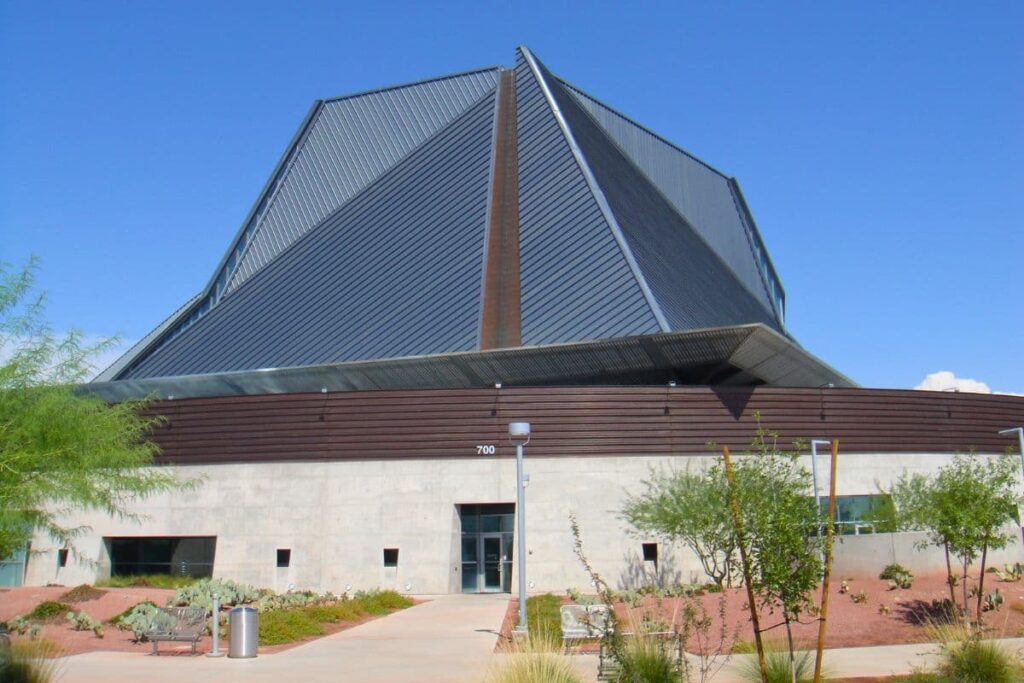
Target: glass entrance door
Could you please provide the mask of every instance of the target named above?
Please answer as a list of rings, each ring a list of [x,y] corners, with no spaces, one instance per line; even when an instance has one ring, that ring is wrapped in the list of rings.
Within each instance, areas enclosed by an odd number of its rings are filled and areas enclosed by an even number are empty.
[[[461,587],[463,592],[511,592],[513,506],[509,504],[460,505],[461,537]]]
[[[485,534],[480,536],[481,552],[483,559],[483,572],[480,590],[484,592],[510,592],[511,566],[511,554],[512,546],[510,534]]]

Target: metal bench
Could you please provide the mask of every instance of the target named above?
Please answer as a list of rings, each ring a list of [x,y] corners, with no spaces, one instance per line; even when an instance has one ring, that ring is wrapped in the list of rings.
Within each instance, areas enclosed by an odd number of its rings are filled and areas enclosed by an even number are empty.
[[[143,634],[153,645],[152,655],[158,655],[158,641],[190,642],[191,646],[191,655],[197,655],[196,648],[198,642],[205,632],[207,612],[204,608],[182,607],[160,608],[154,619],[154,627],[149,631]]]
[[[592,605],[562,605],[560,611],[562,636],[564,648],[567,654],[574,641],[602,639],[606,633],[609,624],[608,615],[611,608],[604,604],[594,604]]]

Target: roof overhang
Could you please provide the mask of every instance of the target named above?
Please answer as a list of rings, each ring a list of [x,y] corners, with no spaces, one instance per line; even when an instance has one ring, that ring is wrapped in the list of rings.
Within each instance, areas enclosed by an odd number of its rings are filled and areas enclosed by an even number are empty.
[[[156,399],[308,392],[486,387],[499,383],[509,386],[578,385],[653,385],[674,381],[682,385],[765,385],[789,387],[857,387],[854,382],[800,347],[792,340],[762,324],[754,324],[643,336],[621,337],[584,342],[354,362],[292,368],[277,368],[212,374],[90,383],[80,388],[110,401],[148,397]]]

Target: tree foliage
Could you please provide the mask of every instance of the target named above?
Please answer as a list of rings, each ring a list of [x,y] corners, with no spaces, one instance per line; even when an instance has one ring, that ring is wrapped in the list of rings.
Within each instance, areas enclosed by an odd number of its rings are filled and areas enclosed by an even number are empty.
[[[691,549],[698,558],[707,577],[720,587],[730,580],[735,561],[737,542],[728,506],[728,489],[723,475],[717,468],[709,472],[652,470],[640,493],[629,497],[622,511],[622,518],[641,534],[660,538],[670,543],[679,543]]]
[[[980,622],[987,555],[989,551],[1004,548],[1015,539],[1016,533],[1010,527],[1019,498],[1017,490],[1017,460],[1013,457],[984,458],[974,455],[957,455],[953,461],[930,476],[904,473],[894,483],[891,494],[897,510],[897,520],[901,528],[926,531],[927,539],[923,545],[933,545],[944,549],[947,556],[947,570],[952,602],[956,605],[957,599],[953,587],[959,580],[954,574],[950,557],[957,559],[962,570],[963,612],[968,610],[968,569],[981,558],[978,589],[977,617]]]
[[[67,514],[87,510],[101,511],[119,518],[134,518],[130,505],[134,500],[164,491],[194,486],[195,481],[180,481],[169,468],[150,467],[158,448],[146,438],[159,419],[143,415],[144,401],[128,401],[112,405],[75,387],[94,370],[90,361],[115,342],[109,339],[90,345],[79,331],[57,336],[43,319],[45,297],[32,294],[35,262],[17,272],[6,264],[0,264],[0,559],[25,546],[36,531],[44,531],[56,542],[68,546],[87,529],[66,525]]]

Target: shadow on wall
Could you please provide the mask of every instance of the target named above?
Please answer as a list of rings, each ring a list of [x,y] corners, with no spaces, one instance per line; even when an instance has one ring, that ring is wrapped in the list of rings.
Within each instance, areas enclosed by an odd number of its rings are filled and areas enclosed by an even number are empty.
[[[619,590],[638,590],[645,587],[653,586],[664,588],[675,586],[683,582],[682,573],[671,556],[656,561],[646,561],[635,551],[624,553],[624,562],[625,568],[617,582]]]

